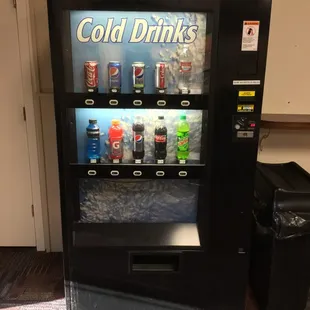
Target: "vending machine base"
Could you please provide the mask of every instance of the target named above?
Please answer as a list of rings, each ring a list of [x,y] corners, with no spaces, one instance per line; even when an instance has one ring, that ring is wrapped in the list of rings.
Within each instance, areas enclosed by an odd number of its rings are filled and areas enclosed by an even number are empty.
[[[94,309],[123,310],[185,310],[189,310],[200,309],[198,308],[194,308],[182,305],[149,298],[138,297],[138,296],[122,293],[110,290],[103,289],[77,283],[70,283],[69,286],[70,286],[72,299],[71,304],[71,310],[79,310],[84,309],[90,310]]]

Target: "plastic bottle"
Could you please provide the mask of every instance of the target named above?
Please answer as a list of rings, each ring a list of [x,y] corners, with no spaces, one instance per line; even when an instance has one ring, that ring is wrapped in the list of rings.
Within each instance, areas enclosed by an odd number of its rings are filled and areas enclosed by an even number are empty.
[[[191,83],[192,67],[192,61],[188,46],[188,45],[184,44],[181,51],[179,55],[179,78],[178,85],[179,93],[182,94],[189,94],[190,92]]]
[[[132,127],[133,133],[133,158],[136,160],[141,160],[143,159],[145,154],[144,145],[144,132],[145,128],[142,117],[140,116],[136,116],[134,123]]]
[[[154,140],[155,144],[155,159],[158,160],[163,160],[166,158],[167,154],[167,128],[165,125],[164,116],[159,116],[157,121],[156,123],[155,132],[155,136]]]
[[[190,128],[189,124],[186,119],[186,115],[181,115],[177,127],[177,159],[180,160],[187,160],[189,156],[189,134]]]
[[[86,133],[88,138],[87,145],[87,157],[90,163],[98,163],[100,160],[100,129],[98,125],[97,124],[97,120],[93,119],[91,119],[90,118],[88,127],[86,129]]]
[[[115,119],[110,123],[112,124],[108,131],[110,147],[109,158],[114,162],[119,162],[122,160],[123,156],[123,130],[121,126],[120,125],[120,121]]]

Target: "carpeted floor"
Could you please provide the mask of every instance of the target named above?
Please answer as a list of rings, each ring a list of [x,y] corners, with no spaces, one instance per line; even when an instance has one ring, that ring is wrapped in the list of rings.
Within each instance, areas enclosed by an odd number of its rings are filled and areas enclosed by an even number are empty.
[[[51,310],[61,310],[65,309],[63,282],[62,261],[62,255],[59,253],[39,253],[32,249],[22,249],[14,250],[2,248],[0,251],[0,309],[21,310],[31,309],[40,310],[48,309]]]
[[[65,310],[66,308],[64,296],[62,262],[62,255],[59,253],[39,253],[32,249],[10,249],[0,248],[0,309],[17,310]],[[247,310],[257,310],[253,303],[252,299],[248,297],[247,306]]]
[[[66,310],[64,295],[62,261],[62,255],[59,253],[39,253],[32,249],[10,249],[0,248],[0,309],[17,310]],[[246,310],[258,310],[250,294],[248,294]]]

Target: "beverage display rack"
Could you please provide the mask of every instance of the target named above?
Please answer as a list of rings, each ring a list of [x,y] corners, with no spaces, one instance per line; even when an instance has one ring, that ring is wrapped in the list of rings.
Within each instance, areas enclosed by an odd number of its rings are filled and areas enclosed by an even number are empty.
[[[203,122],[206,126],[209,94],[203,94],[195,95],[187,94],[129,94],[97,93],[66,93],[63,95],[65,104],[62,108],[70,115],[69,123],[71,124],[70,129],[70,141],[76,141],[75,118],[73,111],[76,108],[87,108],[118,109],[123,108],[135,110],[144,109],[164,109],[168,110],[173,109],[178,110],[204,110]],[[99,163],[95,164],[85,163],[77,163],[76,152],[76,148],[73,148],[71,152],[70,171],[71,178],[95,178],[120,179],[203,179],[207,176],[206,165],[196,161],[183,162],[167,163],[161,162],[155,163],[146,163],[132,160],[116,163]],[[201,135],[201,145],[205,146],[206,132]],[[204,150],[202,147],[201,158],[204,158]]]
[[[208,110],[209,104],[209,94],[192,94],[187,95],[169,94],[161,95],[163,94],[126,94],[84,93],[64,93],[63,98],[63,108],[121,108],[144,109],[159,109],[204,110]]]
[[[199,179],[203,179],[207,176],[206,165],[199,160],[179,161],[176,158],[174,163],[168,163],[158,160],[158,164],[155,160],[152,163],[129,159],[115,163],[111,161],[107,163],[98,163],[94,164],[88,163],[78,163],[76,145],[77,141],[76,140],[75,117],[73,112],[74,108],[71,105],[70,108],[66,107],[65,111],[70,115],[68,123],[72,125],[69,126],[70,140],[74,147],[71,148],[69,166],[70,167],[69,171],[72,178],[99,178],[122,179]],[[206,139],[206,134],[204,131],[201,136],[202,144],[202,148],[200,156],[203,160],[204,156],[204,139]],[[78,94],[77,98],[81,96],[86,98],[90,98],[85,94]],[[172,98],[173,102],[177,102],[177,98]],[[110,109],[114,109],[114,106],[106,108]],[[130,109],[138,109],[140,108],[133,107]],[[157,97],[157,95],[148,95],[151,96]],[[98,108],[95,102],[94,107]],[[76,109],[79,106],[73,105]],[[104,98],[109,95],[103,95]],[[182,110],[186,110],[183,107]]]
[[[191,165],[193,164],[145,164],[71,164],[70,168],[72,176],[78,178],[121,178],[150,179],[156,178],[163,179],[199,179],[203,178],[206,172],[204,169],[206,165],[200,164]]]

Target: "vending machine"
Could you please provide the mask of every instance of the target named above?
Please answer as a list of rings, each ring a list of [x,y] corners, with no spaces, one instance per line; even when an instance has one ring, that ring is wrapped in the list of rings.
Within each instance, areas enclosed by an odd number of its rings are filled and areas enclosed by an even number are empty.
[[[253,188],[264,83],[271,5],[271,0],[49,0],[48,5],[55,98],[60,182],[66,293],[68,309],[101,309],[114,310],[133,309],[175,309],[244,310],[248,276]]]

